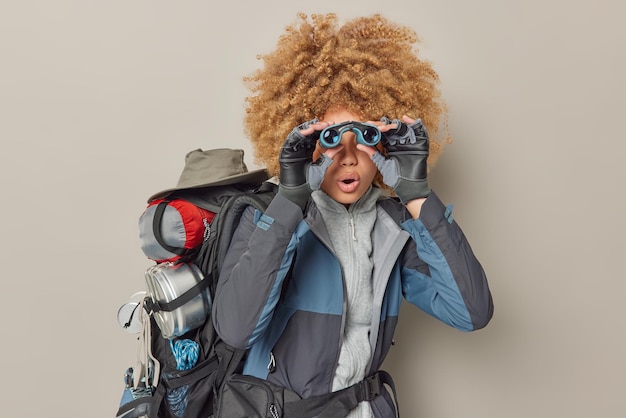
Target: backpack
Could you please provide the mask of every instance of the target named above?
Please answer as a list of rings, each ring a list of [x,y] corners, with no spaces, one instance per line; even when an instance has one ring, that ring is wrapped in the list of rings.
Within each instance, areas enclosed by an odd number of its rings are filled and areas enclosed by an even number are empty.
[[[344,416],[361,402],[372,400],[380,394],[383,384],[391,387],[396,405],[397,401],[393,380],[386,372],[381,371],[348,388],[335,392],[303,399],[288,389],[254,377],[239,374],[246,351],[229,346],[218,337],[212,323],[211,305],[221,267],[233,234],[245,209],[251,206],[263,213],[279,188],[257,172],[246,174],[246,181],[241,183],[213,184],[209,187],[182,187],[170,193],[153,195],[139,221],[142,249],[147,257],[157,263],[146,270],[147,292],[138,292],[139,297],[123,306],[118,312],[119,324],[128,329],[140,329],[137,365],[127,368],[124,378],[124,390],[116,418],[256,418],[305,417],[334,418]],[[178,184],[184,183],[184,174]]]
[[[214,393],[226,374],[237,371],[245,351],[233,349],[220,340],[213,327],[210,309],[219,271],[231,238],[244,210],[250,205],[263,212],[276,193],[277,186],[269,182],[258,184],[238,184],[176,191],[165,198],[152,200],[140,218],[140,234],[143,252],[157,263],[146,271],[147,292],[126,318],[120,319],[128,327],[132,321],[140,321],[139,354],[136,366],[127,369],[124,378],[125,388],[116,417],[133,418],[141,417],[156,418],[198,418],[211,416],[214,408]],[[172,245],[172,239],[167,234],[168,229],[189,232],[182,239],[178,233],[178,246]],[[166,295],[168,287],[175,287],[183,279],[189,284],[179,292]],[[155,256],[155,242],[172,257]],[[201,224],[205,229],[200,233],[192,230]],[[204,238],[197,244],[197,235]],[[181,319],[186,313],[191,319]],[[175,215],[166,217],[168,210]]]

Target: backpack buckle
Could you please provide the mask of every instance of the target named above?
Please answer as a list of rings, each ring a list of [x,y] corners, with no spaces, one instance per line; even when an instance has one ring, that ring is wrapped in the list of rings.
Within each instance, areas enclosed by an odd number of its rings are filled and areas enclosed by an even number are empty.
[[[381,394],[381,382],[378,373],[374,374],[374,375],[367,377],[359,383],[360,389],[358,394],[359,402],[364,401],[370,401]]]

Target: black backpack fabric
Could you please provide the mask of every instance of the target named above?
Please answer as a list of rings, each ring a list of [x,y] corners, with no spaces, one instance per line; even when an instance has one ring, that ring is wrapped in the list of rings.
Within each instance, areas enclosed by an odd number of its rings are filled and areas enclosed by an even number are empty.
[[[203,280],[175,299],[165,303],[156,302],[148,296],[143,300],[143,312],[134,312],[135,316],[141,314],[149,321],[150,332],[144,336],[152,357],[158,361],[158,380],[152,381],[153,376],[143,376],[143,390],[137,390],[134,380],[138,370],[127,369],[125,394],[115,417],[120,418],[206,418],[213,415],[215,393],[227,373],[237,372],[245,352],[226,346],[215,333],[210,313],[203,325],[173,339],[164,338],[161,334],[157,323],[151,314],[160,311],[171,312],[179,308],[202,292],[208,291],[212,301],[220,269],[232,236],[244,210],[250,205],[263,212],[276,193],[278,187],[268,181],[253,187],[246,185],[236,185],[179,191],[169,195],[168,199],[182,199],[215,214],[201,245],[175,262],[195,264],[203,274]],[[195,342],[194,346],[197,350],[193,367],[181,369],[179,362],[174,353],[179,345],[190,341]],[[155,219],[155,228],[159,227],[159,219]]]

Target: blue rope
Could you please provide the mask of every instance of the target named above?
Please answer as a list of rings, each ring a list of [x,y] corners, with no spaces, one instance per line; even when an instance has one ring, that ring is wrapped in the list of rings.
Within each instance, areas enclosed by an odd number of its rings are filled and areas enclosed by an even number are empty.
[[[199,357],[199,344],[192,340],[185,339],[176,341],[170,340],[170,346],[177,364],[177,370],[189,370],[195,366]]]
[[[177,364],[177,370],[189,370],[196,365],[199,357],[200,348],[198,343],[192,340],[185,339],[176,341],[170,340],[170,347]],[[167,396],[167,400],[173,413],[178,417],[183,417],[187,406],[187,394],[190,386],[186,385],[179,388],[168,390]]]

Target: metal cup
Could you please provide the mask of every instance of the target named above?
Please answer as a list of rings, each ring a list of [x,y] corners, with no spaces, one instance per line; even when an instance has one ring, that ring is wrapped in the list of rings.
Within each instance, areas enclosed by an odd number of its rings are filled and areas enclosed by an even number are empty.
[[[132,295],[127,302],[120,307],[117,313],[118,324],[129,333],[139,333],[142,328],[142,323],[140,319],[141,314],[140,309],[141,301],[145,298],[147,293],[143,290]]]
[[[204,276],[198,267],[192,263],[180,263],[164,262],[148,268],[145,275],[149,295],[155,303],[169,303],[203,280]],[[169,339],[180,336],[198,327],[204,323],[211,310],[211,302],[208,289],[206,289],[178,308],[171,311],[165,311],[161,310],[153,313],[156,322],[161,332],[162,336]]]

